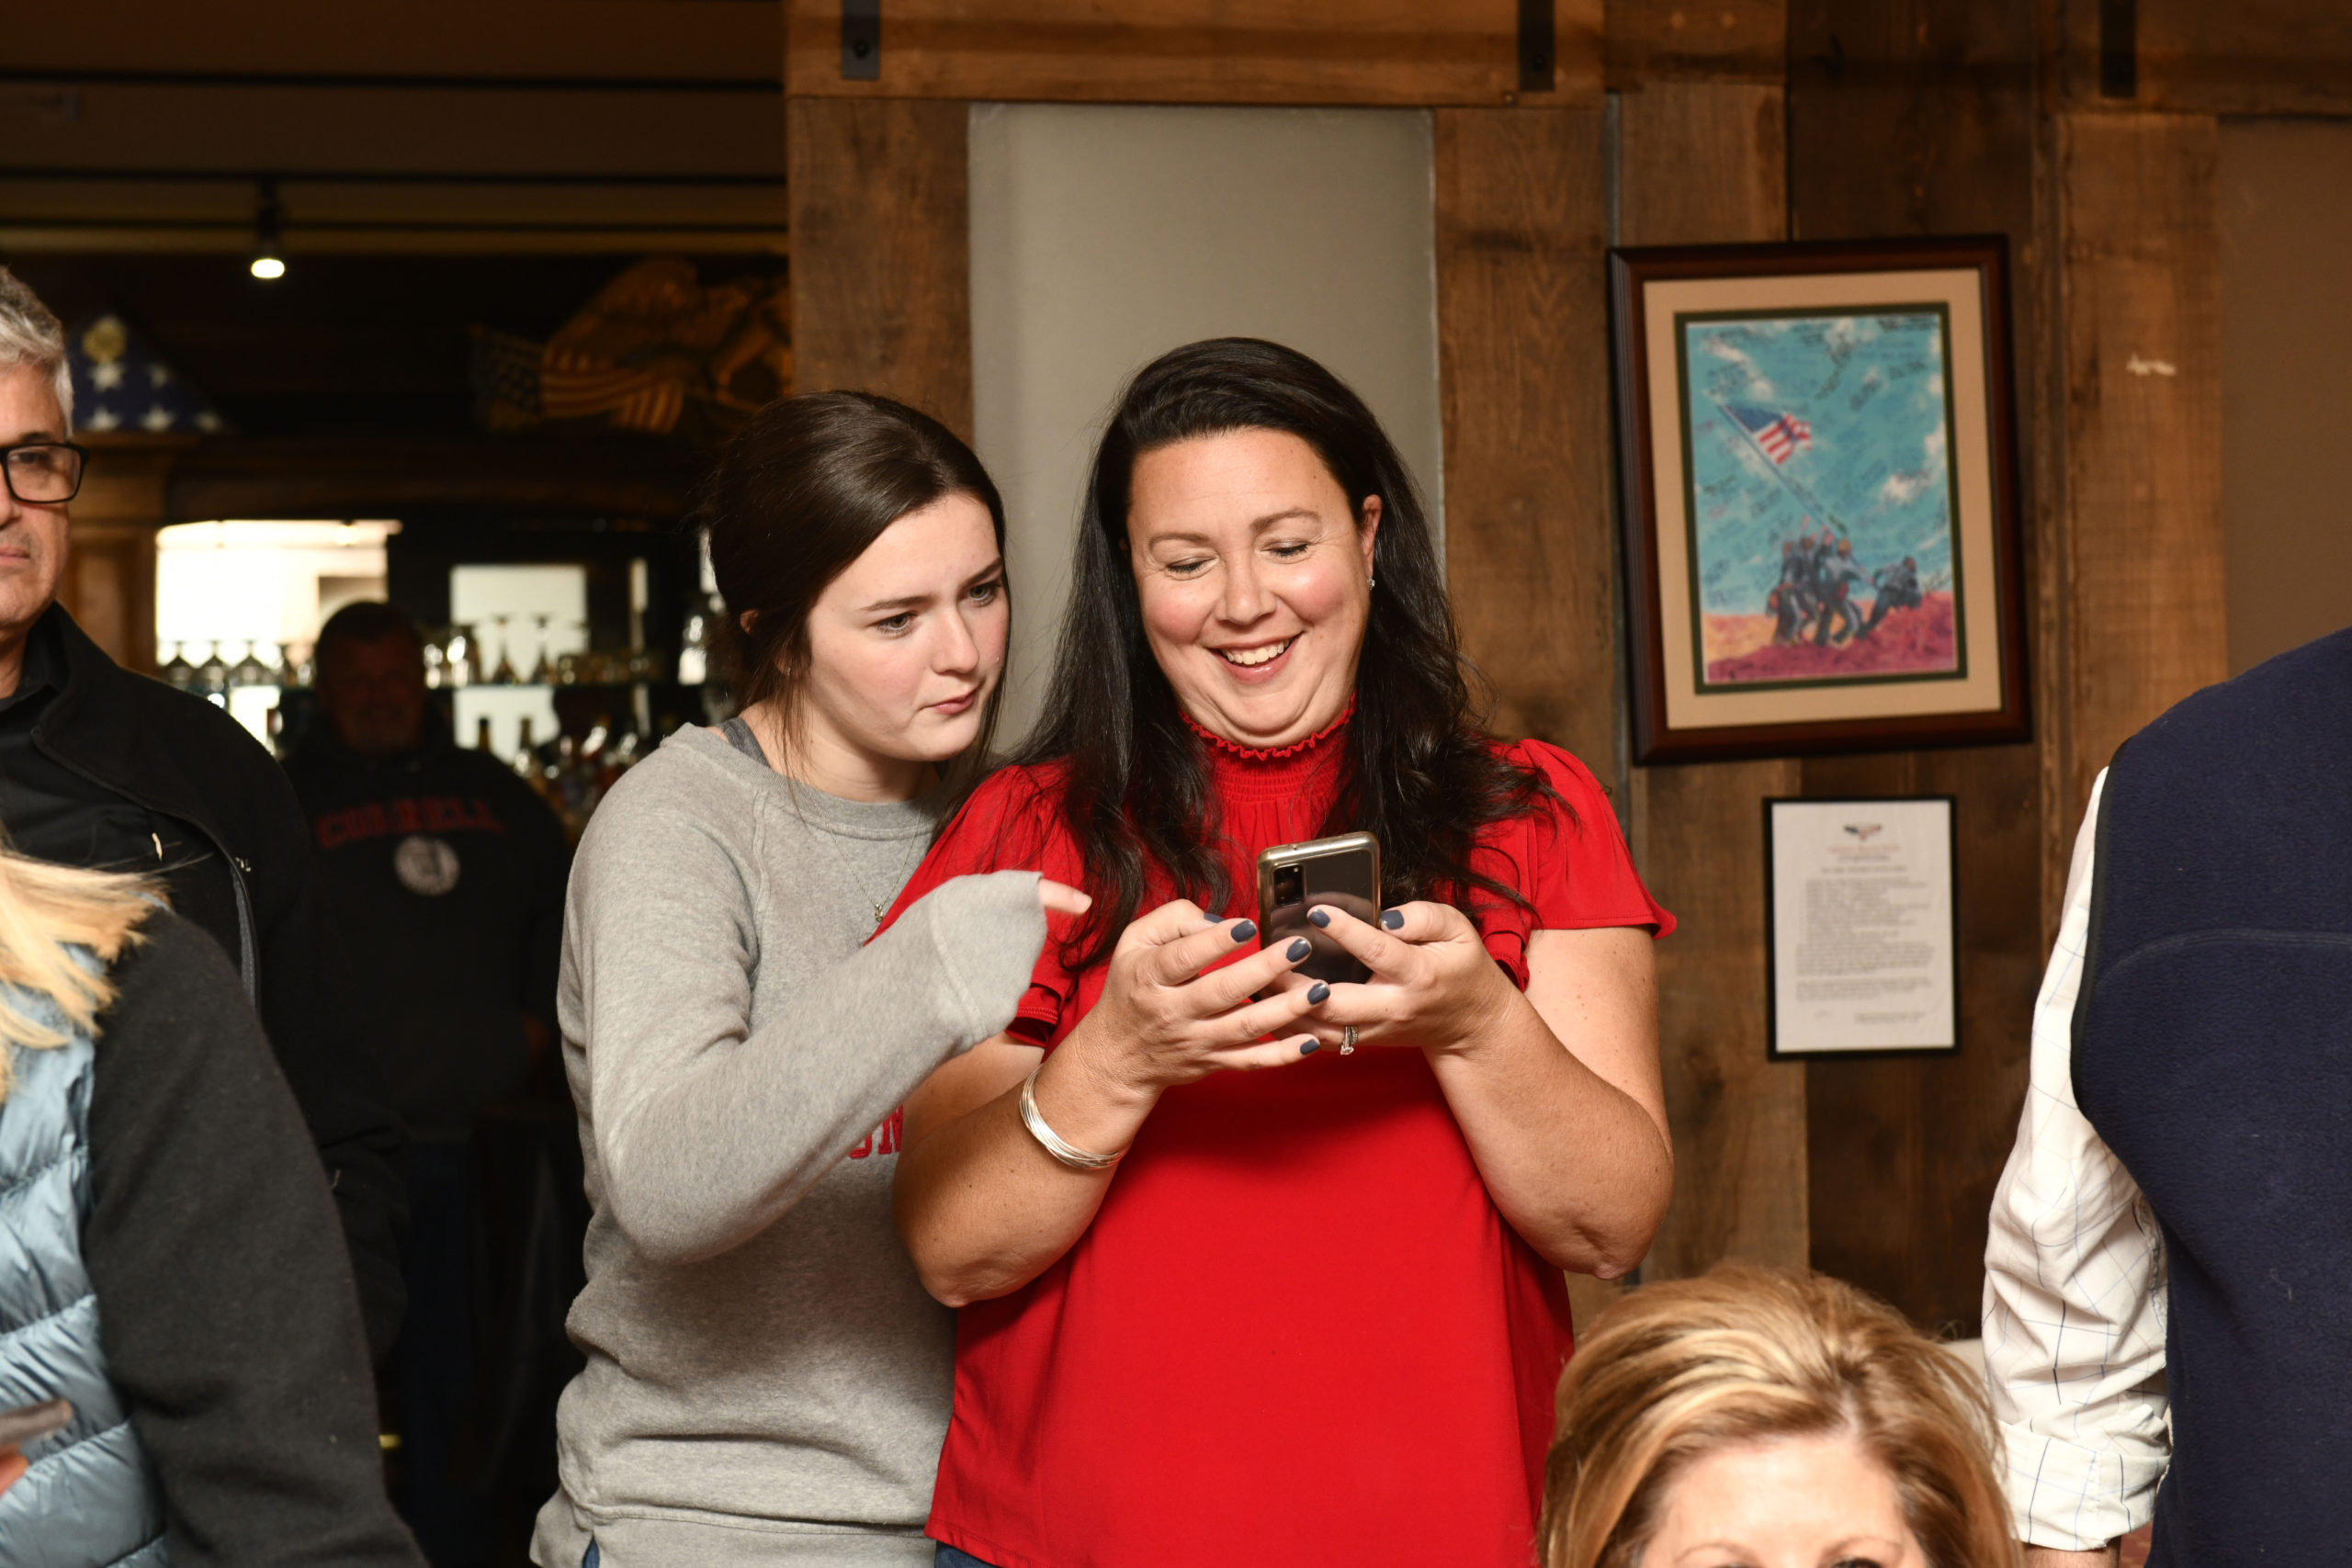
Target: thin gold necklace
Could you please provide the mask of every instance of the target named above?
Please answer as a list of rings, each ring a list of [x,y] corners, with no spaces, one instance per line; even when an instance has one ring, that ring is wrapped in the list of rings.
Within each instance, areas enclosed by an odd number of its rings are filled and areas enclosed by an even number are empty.
[[[797,792],[802,783],[788,771],[777,765],[769,753],[769,740],[759,733],[759,727],[747,717],[745,722],[761,746],[763,754],[771,769],[785,780],[793,800],[795,815],[841,868],[870,908],[873,930],[878,930],[888,911],[888,897],[876,898],[853,863],[831,842],[831,836],[825,829],[811,825],[800,807]],[[779,739],[777,754],[781,754],[782,747]]]

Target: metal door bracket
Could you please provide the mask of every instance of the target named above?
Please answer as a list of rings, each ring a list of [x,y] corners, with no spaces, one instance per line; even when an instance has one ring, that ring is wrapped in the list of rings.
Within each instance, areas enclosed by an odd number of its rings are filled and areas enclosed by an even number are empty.
[[[842,0],[841,36],[842,46],[841,74],[843,79],[872,81],[879,80],[881,37],[880,0]]]

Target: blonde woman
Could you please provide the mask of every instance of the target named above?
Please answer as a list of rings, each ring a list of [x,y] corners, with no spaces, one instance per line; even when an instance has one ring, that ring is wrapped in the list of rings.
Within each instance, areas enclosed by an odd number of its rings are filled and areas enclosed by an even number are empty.
[[[63,1429],[23,1445],[28,1470],[0,1494],[0,1564],[61,1568],[326,1564],[418,1568],[422,1562],[385,1498],[358,1303],[327,1180],[229,960],[204,931],[160,909],[139,879],[49,864],[0,849],[0,1410],[62,1397],[74,1412]]]
[[[1642,1287],[1605,1314],[1582,1344],[1560,1383],[1558,1435],[1548,1461],[1540,1553],[1547,1568],[2014,1568],[2017,1559],[1993,1461],[1992,1422],[1984,1393],[1962,1364],[1862,1292],[1828,1278],[1725,1267],[1700,1279]]]

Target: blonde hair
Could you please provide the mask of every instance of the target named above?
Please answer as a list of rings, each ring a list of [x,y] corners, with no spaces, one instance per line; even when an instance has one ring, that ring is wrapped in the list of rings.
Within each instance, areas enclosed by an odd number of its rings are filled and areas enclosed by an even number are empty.
[[[141,939],[137,928],[158,905],[155,891],[138,876],[91,871],[41,862],[0,845],[0,1102],[5,1102],[11,1084],[12,1046],[39,1049],[61,1045],[72,1035],[25,1006],[27,993],[50,999],[73,1031],[96,1033],[97,1018],[115,998],[108,966]],[[78,958],[73,948],[86,949],[102,965],[94,968]]]
[[[1601,1316],[1571,1361],[1559,1385],[1557,1438],[1549,1456],[1540,1539],[1545,1568],[1634,1568],[1657,1528],[1668,1486],[1690,1461],[1723,1446],[1784,1437],[1851,1433],[1893,1476],[1907,1522],[1933,1568],[2014,1568],[2018,1559],[1996,1467],[1995,1429],[1986,1395],[1962,1361],[1920,1335],[1893,1310],[1849,1285],[1823,1276],[1724,1266],[1702,1278],[1640,1287]]]

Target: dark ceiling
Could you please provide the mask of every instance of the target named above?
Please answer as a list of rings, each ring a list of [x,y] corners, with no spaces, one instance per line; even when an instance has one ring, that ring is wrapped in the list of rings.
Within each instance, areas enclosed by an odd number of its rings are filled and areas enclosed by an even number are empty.
[[[479,326],[535,340],[548,337],[614,276],[639,258],[632,254],[446,255],[297,254],[284,278],[266,284],[249,276],[243,256],[220,254],[35,253],[8,256],[7,262],[71,327],[109,309],[121,314],[184,378],[208,396],[237,433],[256,437],[449,437],[473,433],[468,330]],[[753,254],[701,258],[697,265],[706,283],[780,270],[783,258]]]

